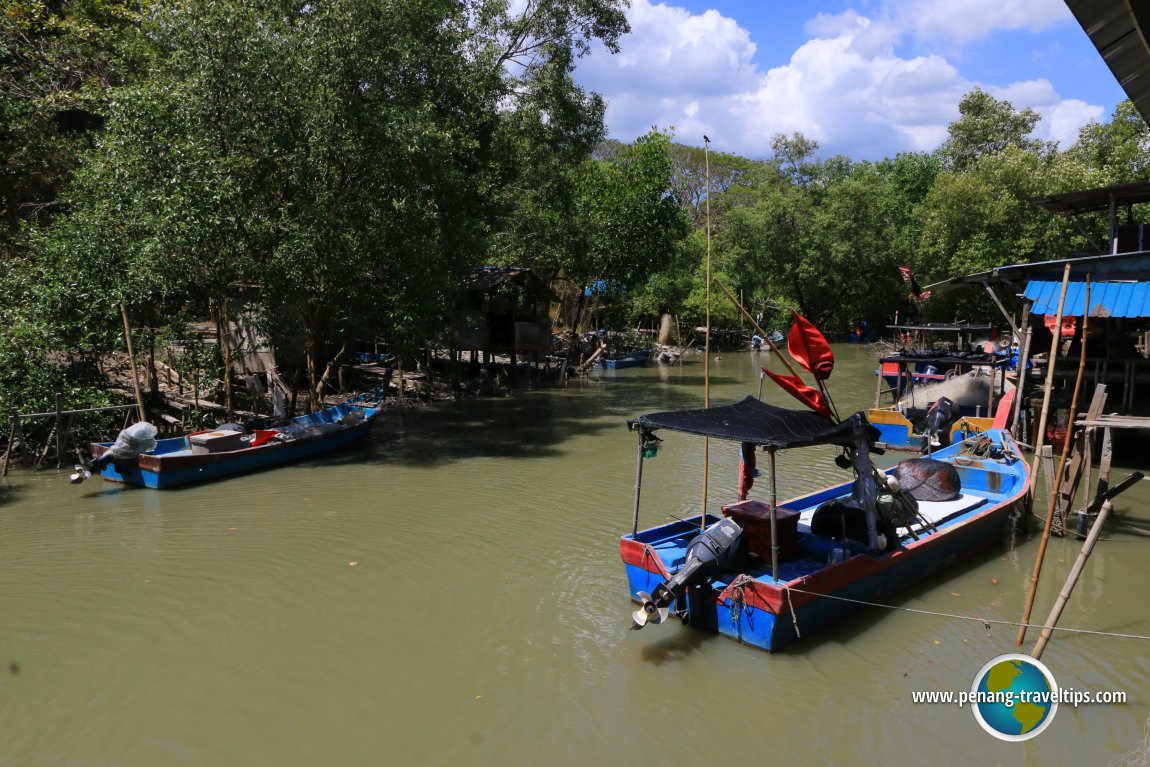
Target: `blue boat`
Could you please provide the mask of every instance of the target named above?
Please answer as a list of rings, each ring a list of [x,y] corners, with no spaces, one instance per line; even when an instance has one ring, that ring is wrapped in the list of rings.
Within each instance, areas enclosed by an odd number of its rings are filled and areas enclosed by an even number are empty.
[[[788,411],[748,397],[740,403],[712,408],[649,414],[628,423],[640,436],[639,479],[644,458],[657,451],[657,431],[674,431],[742,443],[743,473],[757,450],[766,450],[772,470],[776,450],[821,445],[840,446],[850,461],[856,479],[779,504],[772,472],[767,500],[744,498],[722,507],[723,516],[708,514],[640,530],[638,521],[640,492],[637,488],[632,532],[621,537],[620,548],[635,609],[633,628],[662,622],[672,614],[694,627],[715,632],[771,652],[924,579],[991,544],[1000,541],[1012,512],[1028,492],[1029,470],[1009,432],[993,429],[933,454],[934,463],[923,464],[951,478],[951,498],[941,493],[936,500],[917,499],[895,479],[907,462],[884,472],[875,469],[868,458],[877,434],[861,411],[836,425],[810,411]],[[741,492],[752,483],[744,479]]]
[[[253,430],[251,434],[229,430],[208,431],[157,441],[155,448],[130,459],[116,459],[103,465],[99,473],[105,480],[156,489],[165,489],[218,479],[324,454],[345,447],[366,437],[373,427],[380,408],[347,402],[313,413],[297,417],[282,427]],[[114,442],[92,444],[92,452],[97,464]]]
[[[880,368],[875,371],[877,377],[874,407],[868,411],[868,420],[881,432],[878,441],[883,448],[928,453],[931,438],[945,446],[992,427],[998,410],[1014,386],[1008,382],[1009,356],[999,354],[977,353],[956,354],[952,353],[901,352],[880,358]],[[944,420],[928,426],[928,416],[936,403],[944,398],[948,402]],[[883,399],[890,396],[890,405],[883,405]]]
[[[604,368],[613,370],[636,367],[641,367],[647,364],[651,356],[651,350],[644,350],[621,355],[615,355],[603,357],[596,361],[597,364]]]

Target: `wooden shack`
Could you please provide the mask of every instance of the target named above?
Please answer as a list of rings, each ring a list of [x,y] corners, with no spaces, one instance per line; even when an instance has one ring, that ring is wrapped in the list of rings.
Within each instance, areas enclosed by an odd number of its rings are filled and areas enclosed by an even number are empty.
[[[458,359],[458,352],[469,351],[473,363],[482,352],[486,364],[496,355],[508,355],[514,365],[517,356],[543,355],[550,349],[552,328],[550,315],[551,293],[548,283],[531,269],[516,267],[481,267],[473,272],[456,307],[453,338],[453,358]]]

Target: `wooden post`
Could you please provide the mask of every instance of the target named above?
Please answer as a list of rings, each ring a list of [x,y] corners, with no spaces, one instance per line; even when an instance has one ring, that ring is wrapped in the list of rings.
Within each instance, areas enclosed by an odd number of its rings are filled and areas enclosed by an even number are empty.
[[[64,434],[62,418],[62,392],[55,393],[56,447],[56,468],[59,469],[62,464],[62,458],[64,438]]]
[[[129,359],[134,393],[136,401],[138,413],[138,417],[140,421],[146,421],[146,416],[139,384],[137,371],[131,330],[125,305],[120,302],[120,309],[125,333],[125,337]]]
[[[19,427],[19,413],[17,408],[13,408],[11,413],[10,424],[10,434],[7,447],[4,455],[3,466],[0,476],[7,476],[10,458],[15,446]]]
[[[1093,433],[1093,428],[1077,430],[1072,434],[1068,431],[1067,437],[1068,441],[1073,437],[1074,446],[1066,473],[1062,480],[1062,487],[1059,497],[1058,506],[1065,518],[1069,516],[1081,479],[1084,465],[1089,465],[1085,455],[1088,435]],[[1105,385],[1097,385],[1087,410],[1085,420],[1089,422],[1097,419],[1105,406],[1107,395]]]

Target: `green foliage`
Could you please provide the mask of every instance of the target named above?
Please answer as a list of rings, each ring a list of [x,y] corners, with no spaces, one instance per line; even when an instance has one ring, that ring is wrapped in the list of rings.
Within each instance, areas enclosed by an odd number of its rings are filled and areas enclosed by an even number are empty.
[[[289,379],[299,370],[315,390],[325,368],[358,340],[381,338],[403,356],[445,339],[458,289],[473,268],[494,263],[534,267],[546,281],[562,276],[578,289],[600,278],[619,290],[597,318],[628,326],[667,312],[701,325],[707,312],[706,263],[767,330],[784,327],[795,308],[831,332],[861,323],[883,326],[906,298],[897,267],[913,266],[923,284],[1004,264],[1058,257],[1105,243],[1104,216],[1088,219],[1088,236],[1031,202],[1038,196],[1141,179],[1150,171],[1150,131],[1129,102],[1121,103],[1108,123],[1088,125],[1065,151],[1032,138],[1038,115],[976,90],[964,96],[944,147],[933,153],[907,153],[875,164],[817,156],[818,143],[799,133],[772,139],[773,157],[762,162],[673,143],[669,134],[654,130],[630,144],[604,141],[604,101],[574,84],[572,68],[596,40],[614,52],[628,30],[622,0],[431,0],[415,3],[350,0],[325,4],[220,0],[75,0],[57,3],[8,0],[0,17],[0,293],[14,298],[0,306],[0,406],[47,410],[55,391],[65,392],[71,406],[105,401],[94,384],[97,359],[122,346],[121,302],[145,333],[181,339],[189,317],[220,319],[237,294],[251,301]],[[983,317],[992,311],[977,292],[928,300],[926,318]],[[218,380],[221,359],[192,343],[173,359],[178,369],[205,382]],[[712,324],[734,328],[744,319],[716,289],[711,291]]]

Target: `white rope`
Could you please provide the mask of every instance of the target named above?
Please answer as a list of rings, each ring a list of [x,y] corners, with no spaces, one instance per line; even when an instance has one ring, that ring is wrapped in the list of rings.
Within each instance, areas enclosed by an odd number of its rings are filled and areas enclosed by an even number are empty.
[[[791,590],[817,597],[831,599],[874,607],[878,607],[940,617],[978,622],[988,627],[992,624],[997,624],[1017,627],[1025,625],[1028,629],[1032,628],[1070,633],[1104,636],[1118,638],[1136,639],[1150,641],[1150,636],[1074,628],[1069,628],[1029,623],[1024,624],[1019,622],[997,619],[982,618],[885,604],[814,592],[792,587]]]

